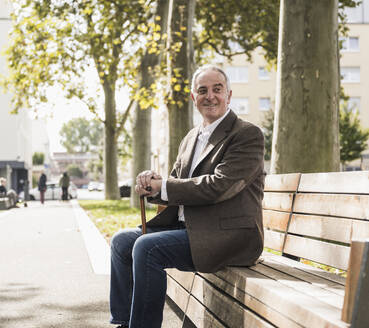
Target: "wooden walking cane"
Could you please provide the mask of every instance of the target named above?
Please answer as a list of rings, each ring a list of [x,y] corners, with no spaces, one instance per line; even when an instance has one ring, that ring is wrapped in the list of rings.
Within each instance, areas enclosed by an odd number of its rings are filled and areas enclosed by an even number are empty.
[[[142,230],[142,234],[146,234],[146,219],[145,202],[145,197],[146,196],[142,195],[140,197],[140,204],[141,214]],[[151,191],[151,187],[150,186],[146,188],[147,191]]]

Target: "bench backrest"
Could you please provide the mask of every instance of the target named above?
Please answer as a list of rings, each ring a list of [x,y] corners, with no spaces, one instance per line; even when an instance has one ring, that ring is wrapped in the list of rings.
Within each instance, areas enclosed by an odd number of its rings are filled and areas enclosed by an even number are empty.
[[[350,172],[297,174],[267,175],[263,205],[265,240],[265,246],[283,253],[303,258],[344,270],[348,268],[351,240],[369,238],[369,171],[364,171]]]

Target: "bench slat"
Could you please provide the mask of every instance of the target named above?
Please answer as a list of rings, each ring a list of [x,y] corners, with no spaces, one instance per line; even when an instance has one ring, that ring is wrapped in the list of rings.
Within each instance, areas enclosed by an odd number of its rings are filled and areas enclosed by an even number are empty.
[[[314,276],[320,277],[338,284],[344,288],[346,279],[343,277],[310,265],[293,260],[286,257],[275,255],[269,252],[264,251],[262,255],[263,258],[270,258],[270,260],[296,269]]]
[[[187,305],[189,298],[189,293],[179,284],[172,278],[169,275],[167,278],[167,294],[176,304],[183,312],[184,314],[186,311]]]
[[[294,212],[307,214],[324,215],[353,218],[365,220],[369,220],[369,195],[344,195],[334,194],[336,195],[328,194],[297,194],[294,204]]]
[[[300,292],[320,300],[335,307],[340,310],[343,305],[343,297],[339,296],[338,295],[318,286],[302,280],[288,274],[288,272],[284,270],[284,266],[280,265],[280,267],[274,265],[274,267],[268,266],[268,261],[266,260],[259,265],[254,266],[249,269],[251,269],[279,282]]]
[[[289,328],[300,328],[302,327],[292,320],[286,317],[277,311],[271,308],[250,295],[244,292],[244,288],[235,288],[235,286],[231,284],[227,281],[220,278],[215,274],[199,274],[204,278],[209,281],[227,294],[230,295],[248,308],[266,318],[274,325],[278,327]],[[244,326],[248,328],[248,325]]]
[[[188,318],[190,318],[197,328],[208,328],[212,327],[217,328],[225,328],[225,326],[216,319],[201,303],[192,296],[190,296],[189,302],[186,314]]]
[[[356,172],[340,172],[320,173],[316,173],[302,174],[298,190],[300,192],[312,192],[335,193],[346,193],[365,194],[369,194],[369,171],[358,171]]]
[[[265,181],[265,185],[264,190],[267,191],[288,191],[295,192],[297,189],[299,182],[301,173],[292,173],[290,174],[285,174],[267,175]]]
[[[280,252],[282,251],[285,235],[285,234],[278,232],[270,230],[264,229],[264,247],[267,247]]]
[[[166,269],[167,275],[171,276],[175,281],[176,281],[184,288],[189,292],[191,290],[195,273],[193,272],[188,272],[180,271],[176,269]]]
[[[269,228],[273,230],[286,231],[287,229],[288,222],[290,215],[290,213],[286,212],[282,212],[270,210],[263,210],[263,224],[265,228]]]
[[[218,316],[220,320],[224,322],[229,328],[237,328],[246,326],[258,328],[273,328],[270,324],[265,321],[251,312],[245,309],[212,287],[208,282],[198,275],[196,275],[192,291],[192,293],[205,307]],[[211,327],[213,326],[206,325],[206,327]]]
[[[289,227],[288,232],[291,233],[313,237],[335,241],[349,244],[351,240],[353,220],[342,218],[338,218],[318,216],[307,215],[297,214],[292,214],[291,221]],[[368,232],[369,230],[369,220],[368,223]]]
[[[262,256],[264,261],[261,263],[264,265],[280,271],[285,273],[298,279],[327,290],[334,294],[343,298],[345,293],[344,280],[339,283],[336,282],[336,274],[325,271],[321,272],[325,274],[324,276],[318,275],[316,271],[322,271],[316,268],[312,268],[315,270],[311,270],[312,266],[306,265],[296,261],[289,260],[290,263],[287,264],[286,261],[280,261],[279,258],[286,259],[287,258],[272,254],[268,252],[264,252]],[[330,279],[325,278],[328,274]]]
[[[322,327],[328,328],[338,327],[347,328],[347,325],[340,320],[341,311],[335,307],[323,302],[318,299],[309,296],[283,285],[279,282],[268,278],[252,270],[245,268],[233,268],[219,271],[216,275],[232,284],[235,290],[240,289],[246,293],[290,319],[303,327],[311,328]]]
[[[285,245],[284,252],[288,254],[303,258],[330,266],[344,270],[347,270],[348,265],[350,248],[343,246],[312,239],[310,239],[292,235],[288,235],[286,241]]]
[[[268,193],[264,193],[263,205],[263,209],[289,212],[292,210],[293,194],[294,193],[286,193],[266,192]]]

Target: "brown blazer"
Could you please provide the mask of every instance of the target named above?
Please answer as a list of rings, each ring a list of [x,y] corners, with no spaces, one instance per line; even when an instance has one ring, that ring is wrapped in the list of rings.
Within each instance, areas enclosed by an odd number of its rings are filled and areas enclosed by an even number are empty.
[[[237,117],[234,112],[230,111],[213,132],[197,166],[194,171],[192,177],[188,178],[198,134],[199,127],[192,129],[181,142],[177,158],[167,183],[168,202],[161,201],[160,194],[156,197],[148,200],[154,203],[166,203],[168,207],[148,222],[147,226],[155,226],[170,227],[178,221],[178,205],[184,205],[184,212],[193,261],[197,271],[204,272],[214,272],[226,266],[249,266],[255,263],[263,249],[262,203],[265,173],[263,165],[264,161],[264,138],[260,129],[256,126]]]

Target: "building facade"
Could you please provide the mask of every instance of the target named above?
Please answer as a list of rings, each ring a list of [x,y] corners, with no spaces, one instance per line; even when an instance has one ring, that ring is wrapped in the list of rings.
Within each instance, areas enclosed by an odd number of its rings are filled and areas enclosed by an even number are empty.
[[[31,119],[26,111],[20,111],[18,115],[14,115],[10,114],[11,108],[11,96],[0,91],[0,138],[1,142],[0,153],[0,176],[7,178],[7,188],[16,190],[18,192],[23,189],[25,181],[31,181],[32,159],[32,140]],[[8,43],[8,33],[11,27],[10,12],[10,6],[8,1],[4,0],[0,0],[0,51],[4,50]],[[0,74],[6,75],[6,64],[4,56],[0,56]]]

